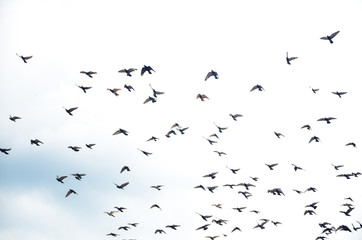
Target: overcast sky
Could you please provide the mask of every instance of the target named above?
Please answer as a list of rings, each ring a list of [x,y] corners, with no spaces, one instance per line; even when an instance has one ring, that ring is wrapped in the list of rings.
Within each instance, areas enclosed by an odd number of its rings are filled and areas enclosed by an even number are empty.
[[[0,149],[12,148],[7,155],[0,152],[0,238],[16,240],[113,239],[108,233],[117,233],[117,239],[202,239],[208,236],[231,239],[314,239],[322,235],[335,240],[346,239],[358,240],[362,238],[362,229],[354,231],[362,220],[362,203],[361,176],[348,179],[336,175],[362,172],[361,153],[361,77],[362,1],[296,1],[292,0],[220,1],[153,1],[9,0],[0,0]],[[327,236],[319,225],[329,221],[335,228],[346,224],[353,232],[338,231]],[[247,199],[238,192],[247,190],[242,185],[231,189],[224,184],[253,183],[248,191],[253,195]],[[189,128],[182,134],[174,128],[177,135],[165,136],[175,123]],[[165,94],[158,95],[156,103],[144,102],[153,93],[150,86]],[[318,201],[315,215],[304,215],[307,205]],[[340,31],[331,44],[319,38]],[[141,76],[143,65],[151,66],[155,72]],[[273,195],[267,191],[279,187],[286,196]],[[341,211],[348,210],[344,203],[352,203],[354,208],[347,217]],[[194,187],[200,185],[207,187],[218,186],[214,193]],[[117,71],[136,67],[131,77]],[[116,210],[115,206],[128,208],[111,216],[104,213]],[[211,70],[217,71],[219,78],[204,79]],[[264,229],[254,228],[261,219],[268,219]],[[129,135],[111,135],[120,128],[127,130]],[[334,116],[331,125],[317,119]],[[79,181],[73,177],[74,172],[87,174]],[[80,71],[97,71],[91,79]],[[288,51],[290,57],[298,57],[288,65],[285,58]],[[40,146],[30,145],[30,139],[42,140]],[[257,84],[261,85],[265,91],[249,91]],[[202,176],[217,171],[215,180]],[[85,93],[75,85],[93,87]],[[118,97],[106,89],[120,88]],[[206,222],[196,213],[213,216]],[[181,225],[176,231],[164,226],[173,224]],[[55,180],[57,176],[67,176],[63,184]],[[114,185],[130,182],[122,191]],[[226,224],[218,225],[212,219],[228,220]],[[194,230],[205,224],[210,224],[209,230]],[[195,98],[199,94],[208,95],[204,102]],[[320,142],[308,142],[312,136],[319,136]],[[272,171],[264,164],[279,163]],[[71,116],[64,110],[78,106]],[[68,146],[80,146],[80,152],[72,151]],[[33,57],[25,63],[18,55]],[[9,120],[10,115],[22,117],[15,122]],[[135,91],[128,92],[124,84],[132,85]],[[78,192],[64,198],[70,188]],[[331,92],[348,92],[340,98]],[[155,234],[155,229],[163,229],[167,234]],[[234,121],[230,113],[243,115]],[[294,172],[292,163],[304,169]],[[131,171],[120,173],[123,166],[128,166]],[[152,136],[159,137],[158,141],[146,141]],[[332,165],[344,165],[337,172]],[[152,185],[164,185],[159,192]],[[270,221],[280,221],[282,225],[274,226]],[[117,229],[127,225],[131,228],[127,231]],[[304,191],[310,187],[317,188],[316,192]],[[301,127],[307,124],[311,125],[311,131]],[[246,207],[240,214],[235,207]],[[216,126],[228,128],[220,133]],[[97,144],[91,149],[85,147],[90,143]],[[220,157],[214,150],[227,153]],[[152,153],[147,157],[139,149]],[[150,207],[157,203],[162,210]],[[216,141],[212,146],[205,138]],[[230,169],[241,169],[234,175]],[[221,210],[211,204],[222,204]],[[357,147],[345,145],[353,141]],[[138,222],[137,228],[127,224]],[[219,138],[209,137],[216,132]],[[284,134],[279,138],[273,132]],[[232,232],[236,226],[242,230]],[[256,182],[249,177],[259,177]],[[304,192],[299,194],[292,189]]]

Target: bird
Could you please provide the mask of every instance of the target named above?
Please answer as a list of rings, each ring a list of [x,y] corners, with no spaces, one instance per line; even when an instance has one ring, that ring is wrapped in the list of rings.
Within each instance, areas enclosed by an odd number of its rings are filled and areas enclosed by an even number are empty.
[[[133,227],[138,227],[136,226],[140,223],[129,223],[127,224]]]
[[[263,221],[263,222],[259,224],[258,221],[256,226],[254,226],[254,230],[256,228],[265,229],[264,225],[269,221]]]
[[[154,136],[153,136],[146,141],[152,141],[152,140],[156,142],[156,141],[160,139]]]
[[[67,109],[63,107],[65,110],[69,115],[73,116],[72,113],[74,110],[78,109],[78,107],[75,107]]]
[[[129,132],[126,130],[120,128],[119,130],[115,131],[112,135],[124,134],[124,135],[128,136]]]
[[[207,230],[210,225],[211,224],[206,224],[202,226],[201,226],[195,229],[198,230],[202,230],[200,229],[204,230]]]
[[[327,40],[332,44],[333,43],[332,39],[341,31],[337,31],[335,32],[330,35],[324,36],[319,39],[325,40]]]
[[[155,204],[154,204],[149,208],[153,209],[151,208],[159,208],[157,209],[162,210],[159,205]]]
[[[155,232],[156,235],[158,233],[162,234],[166,234],[166,232],[164,230],[160,229],[156,229]]]
[[[145,151],[137,148],[137,149],[147,156],[151,155],[153,153],[147,152]]]
[[[151,101],[153,103],[155,103],[157,100],[154,98],[150,96],[142,103],[145,104]]]
[[[87,148],[88,147],[89,149],[93,149],[91,148],[97,144],[85,144]]]
[[[278,165],[278,163],[273,163],[275,164],[266,164],[265,163],[266,167],[267,165],[270,170],[274,170],[274,167]]]
[[[212,76],[216,79],[218,79],[219,78],[218,73],[212,70],[209,72],[208,72],[205,78],[205,82],[207,80]]]
[[[79,194],[72,189],[68,189],[70,190],[66,193],[65,197],[67,197],[71,194]]]
[[[258,214],[261,212],[257,210],[251,210],[248,212],[254,212],[252,213]]]
[[[245,190],[249,190],[249,187],[256,187],[256,186],[250,183],[239,183],[238,186],[243,186],[247,189]]]
[[[238,194],[241,194],[247,199],[253,195],[249,192],[247,191],[239,191]]]
[[[222,204],[212,204],[212,206],[216,206],[214,207],[221,209],[222,208]]]
[[[168,138],[170,138],[171,134],[176,135],[176,132],[174,130],[170,130],[170,132],[169,130],[165,136]]]
[[[124,88],[128,90],[130,93],[132,90],[135,91],[133,87],[130,85],[124,84]]]
[[[204,190],[206,190],[204,186],[200,185],[198,185],[193,188],[200,188]]]
[[[197,213],[204,221],[208,221],[209,220],[207,219],[212,217],[212,215],[204,215]]]
[[[109,216],[116,217],[113,215],[119,211],[111,211],[109,212],[103,212],[105,213]]]
[[[9,119],[14,122],[17,122],[15,121],[22,118],[17,116],[12,116],[10,115]]]
[[[335,177],[345,177],[346,179],[350,179],[353,175],[354,174],[340,174]]]
[[[219,133],[221,133],[229,127],[221,127],[215,124],[215,121],[214,124],[218,129]]]
[[[80,86],[76,84],[76,86],[77,86],[81,89],[82,89],[84,93],[87,93],[85,92],[93,87],[88,87]]]
[[[177,230],[178,227],[180,227],[180,225],[173,224],[171,225],[167,225],[164,227],[169,228],[170,228],[174,230]]]
[[[184,127],[186,128],[177,128],[177,129],[181,134],[185,134],[183,133],[188,129],[190,128],[188,127]]]
[[[150,83],[149,85],[151,88],[153,92],[153,97],[157,98],[158,95],[164,94],[164,92],[162,92],[158,91],[153,88],[152,87]]]
[[[282,133],[274,132],[274,133],[280,140],[280,137],[285,137]]]
[[[235,231],[240,231],[241,233],[241,229],[238,227],[234,227],[231,232],[232,233]]]
[[[258,181],[259,178],[257,177],[250,177],[252,180],[257,181]]]
[[[264,91],[264,89],[261,85],[257,84],[258,85],[253,86],[250,91],[252,91],[256,90],[256,89],[260,91]]]
[[[340,213],[342,213],[346,216],[351,216],[350,213],[353,209],[354,211],[354,207],[350,207],[345,211],[340,211]]]
[[[116,237],[121,234],[111,233],[109,233],[105,236],[111,236]]]
[[[212,193],[214,193],[214,190],[218,188],[218,186],[210,186],[212,187],[207,187],[208,190]]]
[[[33,56],[25,56],[17,54],[15,55],[19,56],[24,62],[25,63],[27,63],[27,60],[31,59]]]
[[[37,139],[33,139],[35,140],[30,140],[31,145],[35,144],[37,146],[41,146],[38,144],[43,144],[43,142]]]
[[[82,71],[79,73],[86,74],[88,77],[93,78],[93,75],[96,74],[97,74],[97,72],[91,71]]]
[[[316,121],[326,121],[327,125],[328,124],[332,123],[329,121],[334,120],[337,118],[331,117],[323,117],[325,118],[320,118]]]
[[[119,207],[115,206],[114,208],[115,208],[120,212],[122,212],[128,208],[123,207]]]
[[[339,231],[344,231],[353,232],[345,225],[339,225],[341,226],[337,227],[336,232]]]
[[[270,221],[276,226],[283,223],[280,223],[282,222],[277,221]]]
[[[8,152],[12,149],[10,148],[6,149],[4,148],[0,148],[0,152],[1,152],[8,155],[9,153]]]
[[[181,127],[178,123],[174,123],[171,127],[170,129],[177,128],[181,128]]]
[[[348,92],[341,92],[335,91],[337,92],[331,92],[336,95],[340,98],[343,97],[341,96],[345,94]]]
[[[237,121],[238,116],[239,117],[243,117],[243,115],[239,114],[231,114],[230,112],[229,116],[231,116],[234,121]]]
[[[121,173],[123,173],[125,171],[130,171],[130,168],[128,166],[124,166],[124,168],[123,166],[120,172]]]
[[[210,139],[208,139],[204,137],[212,146],[215,142],[216,143],[218,142]]]
[[[150,187],[153,188],[159,191],[160,191],[163,186],[164,185],[154,185]]]
[[[112,88],[114,89],[107,88],[107,90],[108,90],[116,96],[120,96],[118,95],[120,94],[116,93],[122,89],[116,88]]]
[[[281,189],[279,188],[276,188],[268,190],[268,193],[272,193],[274,195],[278,195],[279,196],[283,195],[284,196],[285,195]]]
[[[210,177],[211,179],[215,179],[216,178],[216,174],[219,172],[214,172],[207,174],[202,177]]]
[[[317,207],[317,204],[320,202],[314,202],[305,206],[306,207],[310,207],[314,209],[318,208]]]
[[[237,174],[237,173],[240,169],[241,168],[235,169],[234,169],[227,167],[233,174]]]
[[[127,68],[129,69],[124,69],[117,71],[120,73],[126,73],[127,75],[127,76],[131,77],[132,75],[130,74],[138,69],[135,68]]]
[[[305,126],[304,124],[301,128],[301,129],[306,128],[307,130],[311,130],[311,126],[307,124]]]
[[[147,73],[152,74],[152,71],[155,72],[153,68],[150,66],[148,66],[144,65],[144,66],[141,70],[141,76],[143,76],[145,72],[149,72]]]
[[[314,187],[310,187],[308,188],[303,192],[313,191],[311,192],[315,192],[318,190]]]
[[[292,166],[293,166],[295,171],[300,170],[304,170],[304,169],[300,167],[295,165],[296,164],[292,164]]]
[[[70,174],[75,177],[75,179],[79,180],[79,182],[82,178],[82,177],[86,176],[86,174],[82,174],[76,173],[74,174]]]
[[[207,96],[204,94],[198,94],[196,97],[196,99],[200,99],[201,101],[205,101],[205,99],[208,99],[209,100],[208,96]]]
[[[313,142],[311,141],[319,142],[320,142],[320,141],[319,137],[315,136],[314,136],[310,138],[309,143]]]
[[[291,65],[289,64],[292,64],[289,62],[296,59],[299,57],[288,57],[288,51],[286,54],[286,58],[287,64]]]
[[[123,230],[128,231],[129,228],[130,230],[130,227],[128,226],[121,226],[117,229],[119,230]]]
[[[228,155],[224,152],[216,151],[213,152],[217,153],[220,157],[223,155]]]
[[[57,176],[56,179],[57,181],[64,184],[63,180],[68,177],[66,176],[59,176],[61,177]]]
[[[225,184],[222,186],[226,187],[230,187],[232,189],[234,189],[232,188],[238,185],[235,184]]]
[[[215,235],[217,236],[205,236],[205,238],[210,238],[211,240],[215,240],[214,239],[219,237],[219,235]]]
[[[68,146],[68,148],[69,148],[76,152],[80,152],[79,151],[81,148],[82,147],[74,146]]]
[[[354,142],[350,142],[345,145],[347,146],[352,146],[356,148],[356,144]]]
[[[231,208],[234,210],[239,211],[237,212],[241,212],[247,207],[237,207],[235,208]]]
[[[305,210],[304,215],[308,215],[306,214],[312,215],[316,215],[315,211],[311,210]]]
[[[120,189],[124,190],[124,186],[125,188],[128,184],[129,186],[129,182],[126,182],[124,183],[120,185],[119,185],[115,183],[114,183],[118,189]]]

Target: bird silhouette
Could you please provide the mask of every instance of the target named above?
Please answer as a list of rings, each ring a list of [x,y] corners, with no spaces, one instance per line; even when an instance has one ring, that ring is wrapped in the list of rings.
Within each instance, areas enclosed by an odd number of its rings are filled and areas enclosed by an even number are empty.
[[[218,77],[218,73],[212,70],[209,72],[208,73],[205,78],[205,82],[207,80],[212,76],[216,79],[220,78]]]
[[[136,148],[144,154],[144,155],[148,156],[152,154],[153,153],[151,153],[143,150]]]
[[[216,151],[213,152],[217,153],[220,157],[223,155],[228,155],[224,152]]]
[[[112,88],[114,89],[107,88],[107,90],[108,90],[116,96],[120,96],[119,95],[118,91],[122,90],[118,88]]]
[[[164,92],[158,91],[153,88],[152,87],[150,83],[149,85],[151,88],[153,92],[153,97],[157,98],[158,95],[160,95],[164,94]]]
[[[66,176],[59,176],[61,177],[57,176],[56,179],[57,181],[64,184],[63,180],[68,177]]]
[[[183,133],[188,129],[190,128],[188,127],[184,127],[186,128],[177,128],[177,129],[181,134],[185,134]]]
[[[332,166],[336,169],[334,170],[339,170],[339,168],[341,168],[345,165],[336,165],[332,164]]]
[[[10,148],[0,148],[0,152],[1,152],[5,154],[10,154],[8,152],[12,149]]]
[[[207,219],[212,217],[212,215],[204,215],[197,213],[204,221],[208,221],[209,220]]]
[[[84,74],[91,78],[93,78],[93,75],[96,74],[97,74],[97,72],[91,71],[81,71],[80,73]]]
[[[73,151],[78,152],[80,151],[81,147],[75,146],[69,146],[67,147],[73,150]]]
[[[115,208],[120,212],[122,212],[128,208],[123,207],[119,207],[115,206],[114,208]]]
[[[154,208],[159,208],[157,209],[162,210],[158,204],[155,204],[151,205],[150,209],[151,207],[151,209]]]
[[[150,187],[153,188],[159,191],[160,191],[163,186],[164,185],[154,185]]]
[[[109,212],[103,212],[105,213],[109,216],[114,217],[116,217],[113,215],[119,211],[111,211]]]
[[[160,234],[166,234],[166,232],[164,230],[160,229],[156,229],[155,232],[155,234],[159,233]]]
[[[70,190],[66,193],[65,197],[67,197],[72,194],[79,194],[72,189],[68,189]]]
[[[72,116],[73,116],[72,113],[74,110],[78,109],[78,107],[75,107],[67,109],[64,107],[63,107],[68,114]]]
[[[180,227],[180,225],[173,224],[171,225],[167,225],[164,227],[169,228],[170,228],[174,230],[177,230],[178,227]]]
[[[310,138],[309,143],[313,142],[311,141],[320,142],[320,138],[316,136],[314,136]]]
[[[106,234],[106,236],[111,236],[116,237],[120,235],[121,234],[111,233],[113,232]]]
[[[292,164],[293,167],[295,171],[300,170],[304,170],[304,169],[294,164]]]
[[[79,182],[82,178],[82,177],[86,176],[86,174],[82,174],[76,173],[74,174],[70,174],[75,177],[75,179],[79,180]]]
[[[119,130],[115,131],[112,135],[124,134],[124,135],[128,136],[129,132],[126,130],[120,128]]]
[[[345,94],[348,92],[341,92],[335,91],[337,92],[331,92],[336,95],[340,98],[343,97],[341,96]]]
[[[237,174],[237,173],[240,169],[241,168],[235,169],[233,169],[226,166],[233,174]]]
[[[157,101],[156,98],[151,97],[150,95],[143,103],[144,104],[145,104],[151,101],[153,103],[155,103]]]
[[[17,54],[16,55],[21,58],[24,62],[25,63],[27,63],[27,60],[31,59],[33,56],[25,56]]]
[[[335,32],[330,35],[324,36],[319,39],[325,40],[327,40],[332,44],[333,43],[332,39],[341,31],[336,31],[338,32]]]
[[[230,112],[229,116],[231,116],[234,121],[237,121],[238,116],[239,117],[243,117],[243,115],[239,114],[231,114]]]
[[[129,228],[130,230],[130,227],[128,226],[121,226],[117,229],[119,230],[123,230],[128,231]]]
[[[267,165],[270,170],[274,170],[274,167],[278,165],[278,163],[273,163],[275,164],[266,164],[265,163],[266,167]]]
[[[127,68],[129,69],[124,69],[117,71],[120,73],[126,73],[127,75],[127,76],[131,77],[132,75],[130,74],[138,69],[135,68]]]
[[[130,93],[132,90],[135,91],[133,87],[130,85],[124,84],[124,88],[128,90]]]
[[[120,173],[123,173],[125,171],[130,171],[130,168],[128,166],[124,166],[123,168],[122,166],[122,170],[121,168]]]
[[[77,86],[81,89],[82,89],[84,93],[87,93],[85,92],[93,87],[88,87],[80,86],[76,84],[76,86]]]
[[[215,121],[214,124],[218,129],[219,133],[221,133],[229,127],[221,127],[215,124]]]
[[[165,136],[168,138],[172,137],[171,136],[171,134],[176,135],[176,132],[173,130],[169,130]]]
[[[152,74],[152,71],[155,72],[153,68],[150,66],[148,66],[144,65],[144,66],[141,70],[141,76],[143,76],[145,72],[149,72],[147,73]]]
[[[289,64],[292,64],[289,62],[296,59],[299,57],[288,57],[288,51],[286,54],[286,58],[287,64],[291,65]]]
[[[204,139],[206,139],[212,146],[215,142],[216,143],[218,142],[210,139],[208,139],[204,137]]]
[[[307,124],[308,125],[303,125],[301,128],[301,129],[306,128],[307,130],[311,130],[311,126]]]
[[[253,86],[250,91],[253,91],[257,89],[259,91],[264,91],[264,89],[261,85],[257,84],[258,85]]]
[[[207,174],[202,177],[210,177],[211,179],[215,179],[216,178],[216,174],[218,174],[218,172],[214,172]]]
[[[316,215],[315,211],[311,210],[305,210],[304,215],[308,215],[306,214],[311,215]]]
[[[356,148],[356,144],[354,142],[350,142],[345,145],[347,146],[352,146]]]
[[[41,146],[38,144],[43,144],[43,142],[37,139],[33,139],[35,140],[30,140],[31,145],[35,144],[37,146]]]
[[[211,224],[206,224],[197,228],[195,229],[198,230],[207,230],[210,225]]]
[[[12,116],[10,115],[9,119],[14,122],[17,122],[15,121],[22,118],[17,116]]]
[[[120,185],[119,185],[115,183],[114,183],[118,189],[120,189],[124,190],[124,186],[125,188],[128,184],[129,186],[129,182],[126,182],[124,183]]]
[[[205,99],[208,99],[209,100],[208,96],[207,96],[204,94],[198,94],[196,97],[196,99],[200,99],[201,101],[205,101]]]
[[[92,147],[96,145],[97,144],[85,144],[87,148],[92,149]]]
[[[324,121],[328,124],[332,123],[329,121],[334,120],[337,118],[331,117],[323,117],[325,118],[320,118],[316,121]]]
[[[274,133],[280,140],[280,137],[285,137],[282,133],[274,132]]]
[[[156,141],[160,139],[154,136],[153,136],[146,141],[152,141],[152,140],[156,142]]]

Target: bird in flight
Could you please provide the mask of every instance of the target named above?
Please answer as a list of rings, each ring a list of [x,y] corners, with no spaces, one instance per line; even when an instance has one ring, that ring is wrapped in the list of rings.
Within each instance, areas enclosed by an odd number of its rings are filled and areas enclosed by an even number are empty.
[[[303,125],[301,128],[301,129],[306,128],[307,130],[311,130],[311,126],[307,124],[308,125]]]
[[[231,116],[234,121],[237,121],[238,116],[239,117],[243,117],[243,115],[239,114],[230,114],[232,113],[228,114]]]
[[[36,144],[34,145],[39,146],[39,144],[43,144],[43,142],[37,139],[33,139],[35,140],[30,140],[31,145]]]
[[[77,86],[84,91],[85,94],[86,92],[86,91],[92,88],[93,87],[87,87],[76,85]]]
[[[206,77],[205,76],[205,81],[209,79],[207,78],[210,78],[212,76],[216,79],[220,78],[218,77],[218,73],[212,70],[209,72],[208,73]]]
[[[153,95],[156,99],[158,94],[159,95],[164,94],[164,92],[162,92],[158,91],[153,88],[152,87],[150,83],[149,85],[151,88],[153,92]]]
[[[59,176],[61,177],[57,176],[56,179],[57,181],[64,184],[63,180],[68,177],[66,176]]]
[[[150,66],[148,66],[144,65],[144,66],[141,70],[141,76],[143,76],[145,72],[149,72],[147,73],[152,74],[152,71],[155,72],[153,68]]]
[[[212,146],[214,143],[217,143],[217,141],[214,141],[210,139],[208,139],[204,137]]]
[[[31,59],[33,56],[25,56],[17,54],[16,55],[21,58],[24,62],[25,63],[27,63],[27,60]]]
[[[138,69],[135,68],[127,68],[129,69],[124,69],[117,71],[120,73],[126,73],[127,75],[127,76],[131,77],[132,75],[130,74]]]
[[[292,64],[289,62],[296,59],[299,57],[288,57],[288,51],[286,54],[286,58],[287,64],[291,65],[289,64]]]
[[[280,140],[280,137],[285,137],[282,133],[274,132],[274,133]]]
[[[352,146],[356,148],[356,144],[354,142],[350,142],[345,145],[347,146]]]
[[[142,103],[145,104],[151,101],[153,103],[155,103],[157,100],[154,98],[150,96]]]
[[[69,189],[70,190],[66,193],[65,197],[67,197],[71,194],[77,194],[77,192],[73,191],[75,190]]]
[[[119,211],[111,211],[109,212],[103,212],[105,213],[109,216],[116,217],[113,215]]]
[[[332,39],[341,31],[336,31],[338,32],[335,32],[330,35],[324,36],[319,39],[325,40],[327,40],[332,44],[333,43]]]
[[[329,121],[334,120],[337,118],[331,117],[323,117],[325,118],[321,118],[316,121],[326,121],[327,125],[328,124],[332,123]]]
[[[0,152],[4,153],[5,154],[10,154],[8,153],[11,149],[12,148],[7,149],[3,148],[0,148]]]
[[[124,135],[128,136],[129,132],[125,130],[120,128],[120,129],[113,133],[112,135],[124,134]]]
[[[15,121],[22,118],[17,116],[12,116],[10,115],[9,119],[14,122],[17,122]]]
[[[75,177],[75,179],[79,180],[79,182],[82,178],[82,177],[86,176],[86,174],[82,174],[76,173],[74,174],[70,174]]]
[[[160,191],[163,186],[164,185],[154,185],[150,187],[153,188],[159,191]]]
[[[313,142],[311,141],[319,142],[320,142],[320,141],[319,137],[315,136],[314,136],[310,138],[309,143]]]
[[[340,98],[343,97],[341,96],[345,94],[348,92],[341,92],[335,91],[337,92],[331,92],[336,95]]]
[[[138,148],[137,149],[147,156],[151,155],[152,153],[142,150]]]
[[[81,148],[82,147],[74,146],[68,146],[68,148],[69,148],[76,152],[80,152],[79,151]]]
[[[253,91],[256,90],[256,89],[260,91],[264,91],[264,89],[261,85],[257,84],[258,85],[253,86],[251,90],[249,91]]]
[[[114,89],[107,88],[107,90],[108,90],[116,96],[119,96],[118,91],[122,90],[118,88],[112,88]]]
[[[123,173],[125,171],[130,171],[130,168],[128,166],[124,166],[124,168],[123,166],[120,172],[121,173]]]
[[[128,184],[129,186],[129,182],[126,182],[124,183],[120,185],[119,185],[115,183],[113,184],[115,184],[117,188],[124,190],[124,186],[125,188]]]
[[[133,87],[130,85],[125,84],[124,87],[125,88],[130,92],[133,90],[134,91],[135,91]]]
[[[158,204],[154,204],[149,208],[153,209],[151,208],[157,208],[161,210],[162,210]]]
[[[72,112],[78,108],[79,107],[75,107],[67,109],[64,107],[63,107],[65,110],[69,115],[73,116],[72,113]]]
[[[222,131],[227,129],[227,127],[221,127],[215,124],[215,121],[214,124],[218,129],[219,133],[222,133]]]
[[[91,148],[97,144],[85,144],[87,148],[88,147],[89,149],[93,149]]]
[[[207,96],[204,94],[198,94],[196,97],[196,99],[200,99],[201,101],[205,101],[205,99],[209,99],[208,96]]]
[[[273,163],[275,164],[266,164],[265,163],[266,167],[267,165],[270,170],[274,170],[274,167],[278,165],[278,163]]]
[[[98,73],[97,72],[89,71],[82,71],[79,73],[86,74],[88,77],[93,78],[92,74],[93,75]]]

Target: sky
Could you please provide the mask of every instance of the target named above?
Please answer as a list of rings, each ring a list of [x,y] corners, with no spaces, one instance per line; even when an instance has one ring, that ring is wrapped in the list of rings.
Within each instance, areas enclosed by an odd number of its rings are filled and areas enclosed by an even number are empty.
[[[362,229],[353,230],[362,220],[362,203],[361,176],[348,179],[336,175],[362,172],[360,144],[362,129],[360,124],[361,76],[362,1],[259,0],[253,1],[187,1],[136,1],[0,0],[0,148],[11,148],[8,155],[0,153],[0,238],[17,240],[112,239],[109,233],[117,233],[116,239],[203,239],[208,236],[217,236],[221,239],[312,239],[322,235],[334,240],[362,238]],[[318,224],[329,221],[335,228],[346,224],[353,232],[337,231],[327,236]],[[246,191],[244,186],[226,187],[222,185],[248,183],[256,185],[247,190],[253,195],[247,199],[238,191]],[[162,92],[155,103],[143,103],[152,93],[151,87]],[[187,129],[182,135],[175,127],[176,135],[165,136],[175,123]],[[314,215],[304,215],[307,205],[318,202]],[[340,31],[331,44],[319,38]],[[113,217],[104,213],[116,210],[114,206],[127,208],[124,212],[116,212]],[[144,65],[153,67],[154,72],[140,76]],[[352,203],[354,208],[347,217],[341,212],[348,209],[344,203]],[[214,193],[194,187],[200,185],[207,187],[217,186]],[[117,71],[136,67],[131,77]],[[267,191],[279,187],[285,195],[273,195]],[[212,69],[218,73],[218,79],[205,77]],[[127,130],[129,135],[112,135],[120,128]],[[287,51],[290,57],[297,57],[289,66],[285,60]],[[331,125],[317,119],[334,116]],[[86,173],[80,182],[70,174]],[[97,71],[91,79],[80,71]],[[249,91],[257,84],[261,85],[265,91]],[[85,93],[75,85],[93,87]],[[29,144],[31,139],[42,140],[39,146]],[[111,93],[108,89],[120,88],[118,97]],[[67,176],[63,184],[55,180],[57,176]],[[253,227],[267,219],[264,229]],[[204,102],[195,97],[199,94],[208,95]],[[308,142],[312,136],[319,136],[320,142]],[[9,120],[9,115],[22,117],[15,122]],[[124,84],[132,85],[135,91],[126,91]],[[80,152],[72,151],[68,146],[80,146]],[[208,230],[195,230],[205,224],[210,224]],[[65,109],[77,107],[70,117]],[[205,222],[198,214],[213,216]],[[33,56],[26,63],[18,56]],[[115,186],[129,181],[122,191]],[[242,114],[235,122],[229,114]],[[340,98],[331,92],[348,92]],[[221,226],[211,220],[228,220]],[[165,227],[172,224],[181,225],[175,230]],[[70,188],[78,193],[65,197]],[[155,234],[156,229],[163,229],[167,234]],[[217,171],[215,179],[204,176]],[[266,164],[279,164],[270,171]],[[123,166],[128,166],[131,170],[120,173]],[[242,212],[236,212],[235,207],[246,207]],[[158,137],[158,141],[146,141],[152,136]],[[337,172],[332,165],[344,165]],[[128,231],[117,229],[121,226],[129,226]],[[150,186],[164,185],[159,191]],[[300,128],[307,124],[311,125],[311,130]],[[303,169],[294,171],[292,163]],[[316,188],[317,192],[305,191],[310,187]],[[227,153],[220,157],[214,150]],[[90,143],[96,144],[91,150],[86,145]],[[147,157],[140,150],[153,153]],[[270,221],[283,223],[275,227]],[[229,169],[240,169],[235,175]],[[212,146],[206,139],[217,141]],[[227,128],[220,133],[217,126]],[[353,141],[357,147],[345,145]],[[159,205],[161,209],[151,208],[153,204]],[[135,228],[128,223],[139,223]],[[279,138],[273,132],[284,134]],[[232,232],[236,226],[242,230]],[[259,177],[257,182],[250,177]],[[219,138],[211,137],[215,132]],[[218,208],[212,204],[223,204]]]

